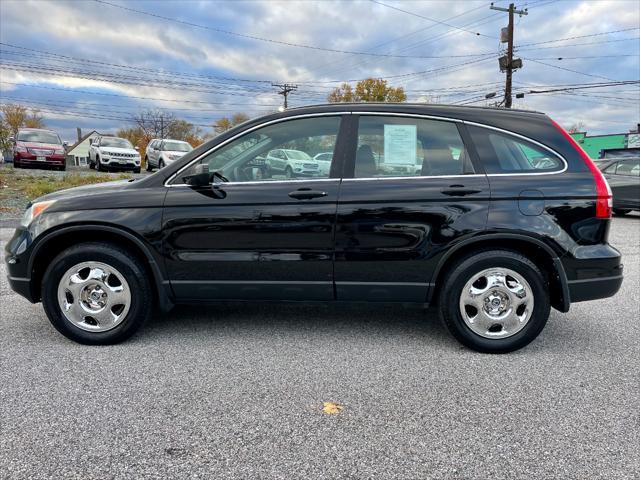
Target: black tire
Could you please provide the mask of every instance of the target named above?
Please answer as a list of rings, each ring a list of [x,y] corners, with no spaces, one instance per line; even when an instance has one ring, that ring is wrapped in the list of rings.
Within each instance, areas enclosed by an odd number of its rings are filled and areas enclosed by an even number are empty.
[[[153,171],[153,168],[150,163],[148,157],[145,157],[145,165],[146,171],[151,172]]]
[[[527,258],[515,252],[507,250],[487,250],[463,258],[452,267],[447,274],[442,285],[438,301],[441,316],[448,329],[455,338],[464,345],[474,350],[485,353],[507,353],[524,347],[536,338],[546,325],[550,312],[550,303],[548,289],[548,281],[538,268]],[[532,291],[534,306],[529,320],[521,330],[510,336],[502,338],[486,338],[472,331],[463,318],[460,309],[460,299],[465,284],[476,274],[486,269],[500,267],[510,269],[523,277],[528,283]]]
[[[99,157],[97,155],[96,160],[96,170],[100,172],[104,171],[104,169],[102,165]]]
[[[14,165],[13,163],[14,168],[22,168],[22,166],[20,162],[16,162],[14,159]]]
[[[161,159],[159,160],[158,169],[160,169],[164,168],[165,165],[163,160]]]
[[[288,165],[285,169],[285,177],[289,179],[295,178],[294,173],[291,167],[289,166]]]
[[[613,211],[614,214],[618,216],[623,216],[629,213],[630,213],[631,210],[630,209],[626,209],[614,208]]]
[[[141,169],[142,168],[138,167],[134,169],[134,173],[138,174],[141,173]]]
[[[89,168],[91,169],[95,169],[96,167],[95,163],[90,161],[89,162]]]
[[[149,318],[152,310],[153,298],[152,288],[148,280],[148,276],[139,260],[123,248],[107,243],[92,242],[75,245],[63,251],[51,262],[44,275],[42,283],[42,300],[45,311],[52,325],[61,333],[68,338],[82,344],[97,345],[113,344],[121,342],[132,336]],[[109,330],[101,332],[90,332],[82,329],[75,325],[65,317],[57,299],[57,291],[60,280],[67,270],[78,264],[87,261],[102,262],[118,270],[125,278],[132,294],[129,310],[121,323]]]

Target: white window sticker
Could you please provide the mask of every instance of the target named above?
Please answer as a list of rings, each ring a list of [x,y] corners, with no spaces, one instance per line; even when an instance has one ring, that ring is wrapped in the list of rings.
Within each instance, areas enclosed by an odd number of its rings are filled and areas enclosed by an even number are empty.
[[[406,125],[384,124],[384,164],[391,164],[415,165],[416,161],[417,139],[417,125]]]

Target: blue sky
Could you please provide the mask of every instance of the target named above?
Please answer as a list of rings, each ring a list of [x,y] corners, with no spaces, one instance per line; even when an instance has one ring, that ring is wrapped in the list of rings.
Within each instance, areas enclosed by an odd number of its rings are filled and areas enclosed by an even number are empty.
[[[485,93],[503,94],[505,76],[498,70],[499,31],[507,22],[506,14],[491,10],[487,1],[302,1],[271,1],[249,0],[227,1],[67,1],[1,0],[0,5],[0,86],[2,103],[21,103],[39,108],[48,125],[73,142],[77,128],[110,132],[130,125],[131,116],[142,109],[162,109],[201,126],[206,133],[215,119],[241,111],[255,117],[276,110],[283,101],[270,82],[291,82],[300,86],[290,97],[290,106],[324,102],[329,91],[341,81],[386,76],[390,84],[405,87],[410,101],[485,104]],[[515,92],[552,86],[640,79],[640,1],[530,0],[516,5],[528,8],[529,15],[516,18],[515,40],[525,67],[514,75]],[[514,99],[514,107],[542,110],[566,126],[581,121],[590,134],[626,132],[640,121],[640,88],[637,84],[550,94],[526,95],[524,99]],[[495,1],[495,5],[506,6],[508,1]]]

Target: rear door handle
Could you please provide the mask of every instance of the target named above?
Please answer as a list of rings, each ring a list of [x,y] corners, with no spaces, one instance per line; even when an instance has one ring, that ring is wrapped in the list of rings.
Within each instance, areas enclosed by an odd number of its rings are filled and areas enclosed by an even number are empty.
[[[327,192],[323,191],[316,190],[312,190],[307,188],[303,188],[296,190],[289,193],[289,197],[300,200],[310,199],[315,198],[327,196]]]
[[[468,188],[448,188],[450,189],[445,189],[441,190],[441,193],[445,195],[452,196],[464,196],[479,193],[483,190],[481,190]]]

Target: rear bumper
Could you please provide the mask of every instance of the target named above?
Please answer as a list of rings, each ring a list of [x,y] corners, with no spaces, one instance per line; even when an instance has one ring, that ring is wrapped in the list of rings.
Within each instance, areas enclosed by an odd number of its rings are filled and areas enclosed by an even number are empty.
[[[621,286],[623,281],[623,274],[611,277],[577,280],[569,281],[568,283],[571,302],[579,302],[611,297],[617,293]]]
[[[600,245],[581,246],[576,249],[572,258],[563,257],[562,262],[567,274],[567,284],[571,303],[611,297],[617,293],[623,281],[623,266],[619,251],[607,244],[598,244]]]

